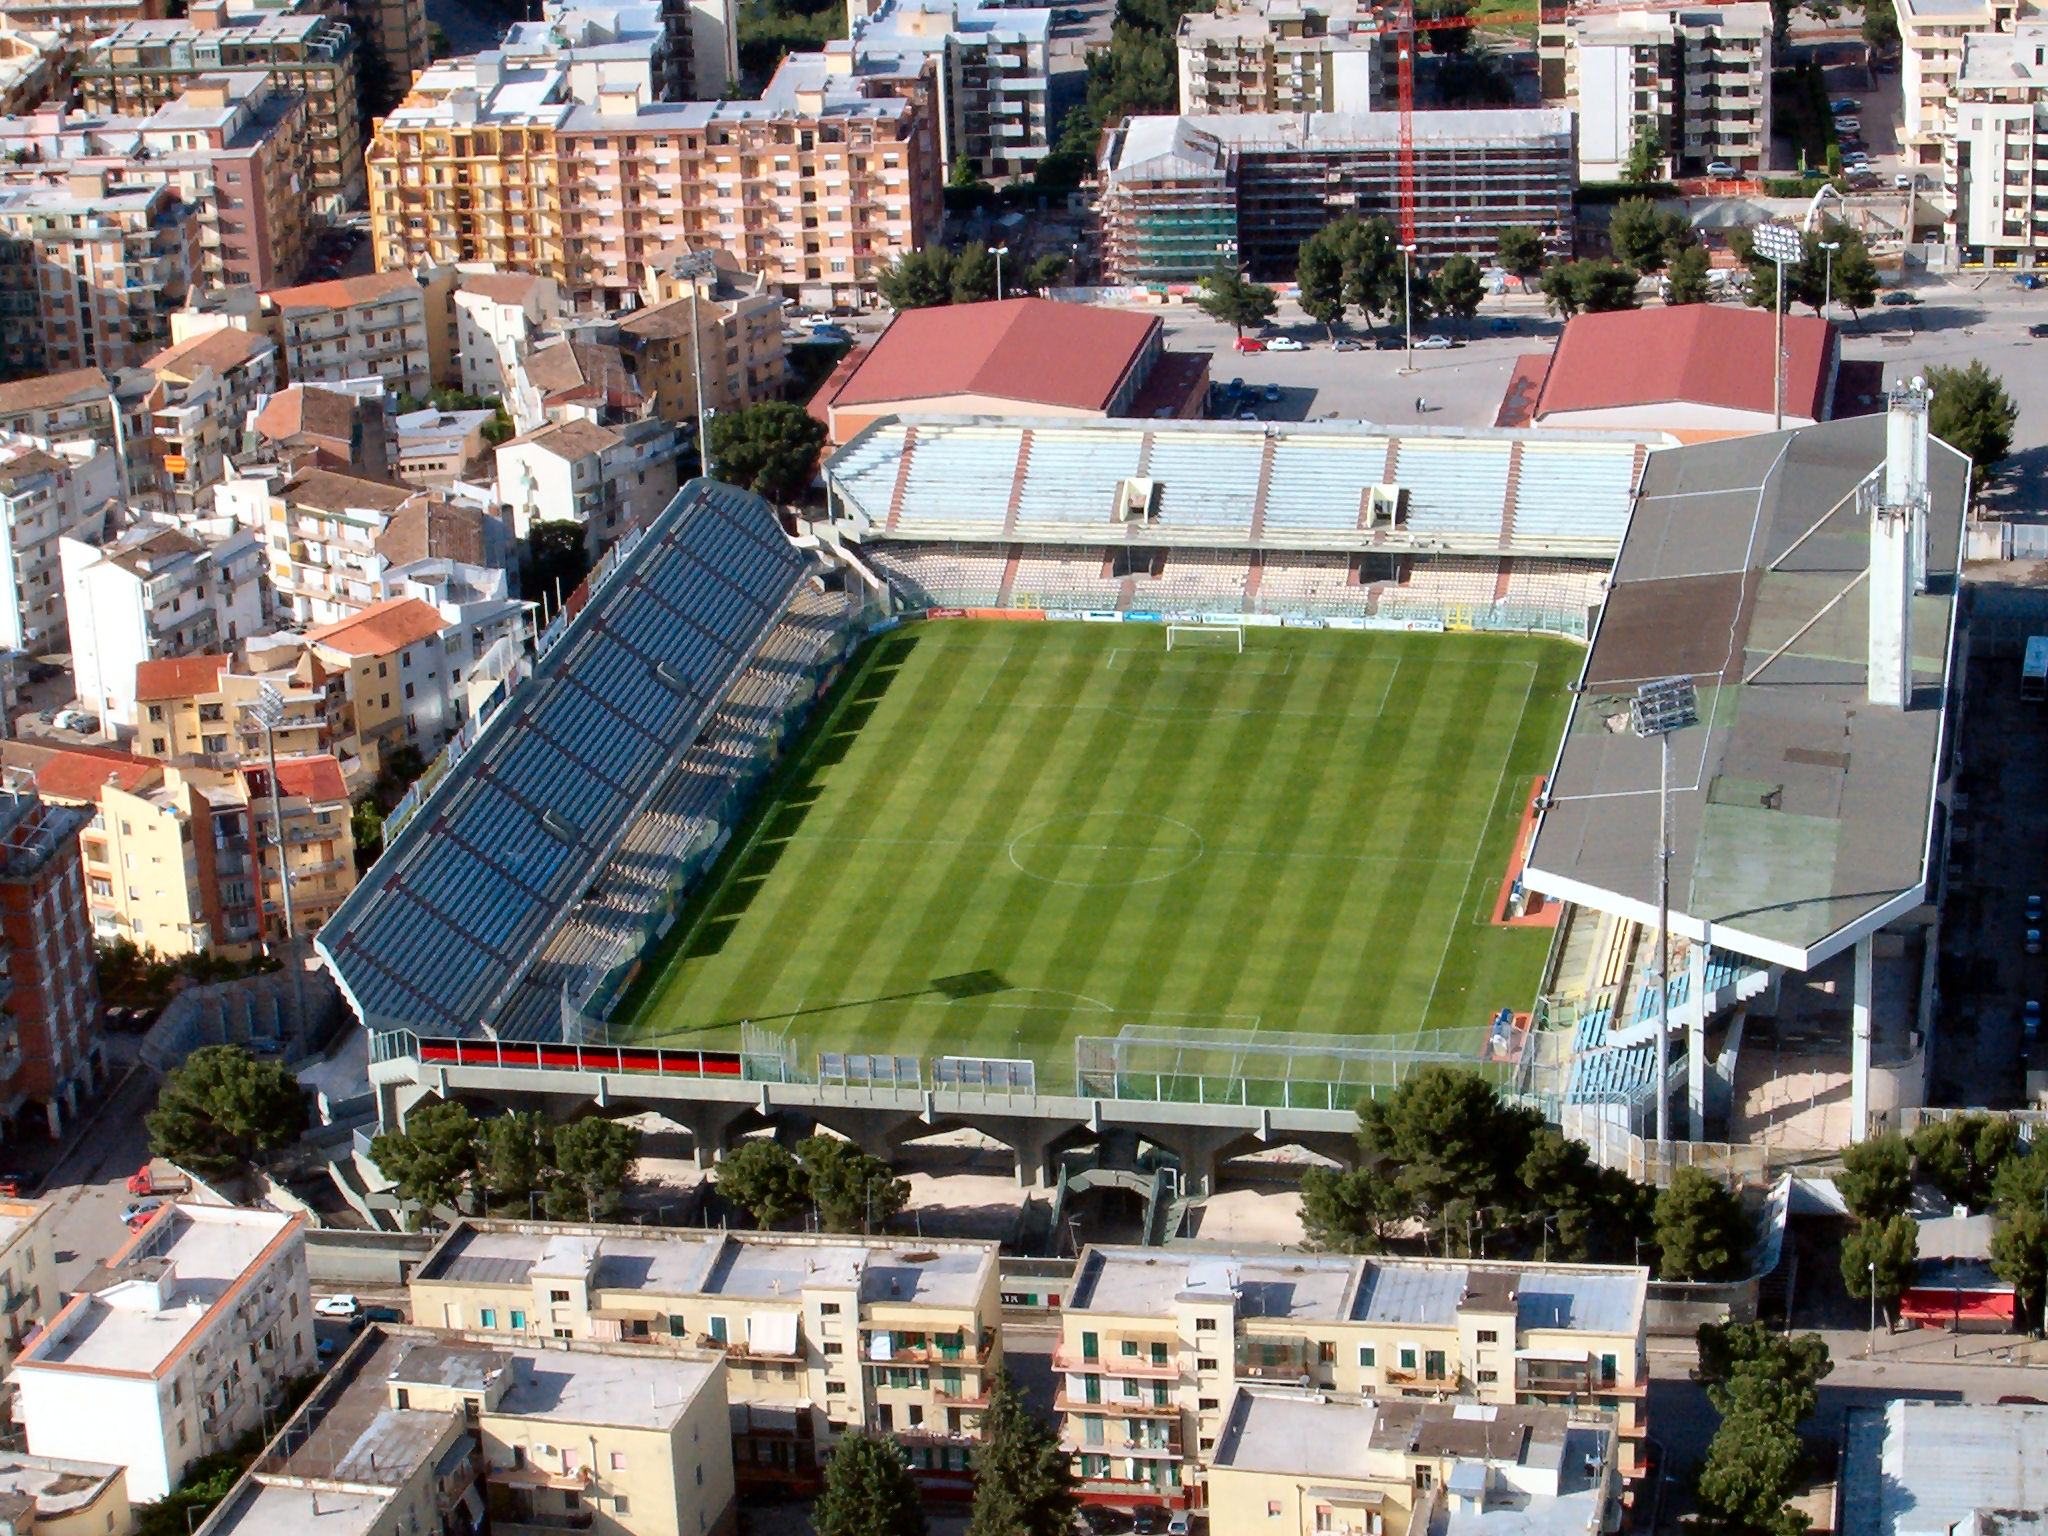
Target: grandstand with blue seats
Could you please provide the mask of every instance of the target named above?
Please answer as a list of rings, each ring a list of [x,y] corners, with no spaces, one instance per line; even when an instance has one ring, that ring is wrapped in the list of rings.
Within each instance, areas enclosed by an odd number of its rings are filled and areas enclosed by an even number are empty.
[[[317,938],[317,948],[358,1016],[373,1028],[531,1039],[573,1038],[574,1006],[647,928],[691,858],[712,846],[738,785],[815,693],[816,670],[867,595],[846,570],[791,542],[765,501],[725,485],[693,480],[606,572],[520,685],[437,778],[429,795]]]

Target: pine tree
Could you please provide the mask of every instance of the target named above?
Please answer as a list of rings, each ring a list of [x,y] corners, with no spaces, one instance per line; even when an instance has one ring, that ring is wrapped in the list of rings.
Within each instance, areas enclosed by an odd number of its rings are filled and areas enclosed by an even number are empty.
[[[887,1437],[858,1429],[847,1432],[834,1448],[824,1468],[823,1487],[812,1508],[811,1520],[816,1536],[924,1536],[926,1525],[918,1490],[898,1445]]]
[[[975,1452],[973,1510],[966,1536],[1070,1536],[1076,1507],[1069,1459],[1051,1426],[1032,1415],[1006,1374],[998,1371],[989,1384],[990,1401],[981,1421],[982,1443]]]

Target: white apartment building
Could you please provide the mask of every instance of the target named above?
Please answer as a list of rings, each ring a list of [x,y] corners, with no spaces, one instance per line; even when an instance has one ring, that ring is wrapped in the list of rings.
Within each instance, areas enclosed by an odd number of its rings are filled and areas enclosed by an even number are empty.
[[[22,1350],[12,1369],[18,1411],[32,1454],[126,1465],[131,1496],[140,1503],[160,1499],[178,1485],[190,1463],[261,1427],[287,1379],[313,1369],[315,1353],[302,1217],[181,1201],[166,1206],[104,1266],[90,1273],[48,1328]]]
[[[1964,39],[1963,59],[1954,88],[1955,129],[1944,150],[1943,183],[1950,210],[1943,234],[1953,260],[2028,269],[2048,263],[2048,150],[2048,22],[2020,22],[2009,32],[1972,34]]]
[[[1181,18],[1176,41],[1181,110],[1189,114],[1368,112],[1380,106],[1383,42],[1373,10],[1347,0],[1225,0],[1212,12],[1191,12]]]
[[[293,383],[334,385],[368,377],[382,378],[393,388],[425,396],[436,381],[428,319],[430,298],[445,295],[450,276],[439,275],[423,286],[411,270],[398,268],[278,290],[265,294],[266,307],[273,310],[289,378]]]
[[[2019,7],[2018,0],[1894,0],[1901,42],[1902,112],[1902,147],[1917,164],[1938,165],[1955,131],[1954,92],[1962,64],[1964,39],[1973,34],[2011,32]]]
[[[669,503],[678,488],[678,435],[671,424],[652,417],[613,427],[578,418],[555,423],[502,444],[496,452],[498,501],[511,509],[514,533],[522,539],[535,522],[570,521],[584,526],[592,557],[632,526],[646,522]]]
[[[866,86],[937,107],[942,167],[948,169],[963,158],[988,175],[1028,175],[1049,150],[1048,59],[1052,11],[1032,8],[980,7],[958,0],[885,0],[869,14],[852,21],[853,75]],[[828,44],[830,54],[843,45]]]
[[[323,468],[311,468],[286,478],[259,476],[228,479],[216,490],[216,506],[259,535],[266,547],[277,616],[302,626],[335,622],[385,597],[382,578],[390,562],[377,545],[396,514],[430,499],[430,492]]]
[[[11,1364],[26,1337],[53,1316],[61,1301],[56,1269],[53,1209],[48,1203],[9,1199],[0,1201],[0,1370]]]
[[[430,756],[467,721],[469,694],[465,686],[489,652],[504,639],[521,642],[530,627],[528,605],[512,600],[451,606],[447,611],[415,595],[385,599],[339,621],[307,630],[305,639],[330,667],[362,674],[361,690],[390,698],[394,719],[403,719],[404,738]],[[367,672],[374,665],[381,677],[373,686]]]
[[[64,537],[58,548],[78,699],[100,715],[103,729],[131,732],[136,722],[135,668],[147,661],[226,650],[264,628],[263,551],[256,534],[240,526],[218,536],[203,537],[161,524],[144,524],[107,545],[82,537]]]
[[[66,538],[97,537],[104,526],[107,509],[123,490],[116,455],[84,438],[63,444],[0,432],[0,518],[4,518],[8,536],[0,547],[0,647],[37,654],[60,650],[68,641],[66,590],[59,548]]]
[[[551,329],[564,313],[559,288],[552,278],[521,273],[491,272],[464,272],[452,296],[463,392],[485,399],[508,396],[510,370],[526,356],[538,336]]]
[[[1668,175],[1697,176],[1719,161],[1746,175],[1764,171],[1769,157],[1773,24],[1768,4],[1743,4],[1700,9],[1661,8],[1573,12],[1564,31],[1566,91],[1577,100],[1580,174],[1583,180],[1619,180],[1641,128],[1651,127],[1663,145]]]

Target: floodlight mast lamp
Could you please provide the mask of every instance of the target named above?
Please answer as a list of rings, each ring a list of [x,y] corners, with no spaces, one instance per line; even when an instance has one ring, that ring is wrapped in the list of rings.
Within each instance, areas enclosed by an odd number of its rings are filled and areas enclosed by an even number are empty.
[[[1631,729],[1638,737],[1658,739],[1660,770],[1658,835],[1659,928],[1658,1017],[1656,1064],[1656,1133],[1660,1160],[1667,1160],[1670,1137],[1668,1092],[1670,973],[1669,913],[1671,848],[1670,831],[1670,740],[1672,733],[1697,723],[1697,695],[1689,677],[1671,677],[1643,684],[1630,702]]]
[[[701,351],[698,327],[698,309],[701,298],[697,285],[701,278],[716,275],[716,261],[709,250],[680,254],[671,263],[670,276],[680,282],[687,282],[690,311],[693,392],[695,396],[700,474],[709,477],[708,439],[706,429],[707,410],[704,396]],[[714,279],[713,298],[717,292]]]
[[[1784,319],[1785,307],[1784,284],[1787,263],[1799,261],[1804,253],[1802,233],[1787,224],[1767,223],[1757,227],[1753,236],[1754,250],[1775,264],[1773,373],[1774,377],[1774,430],[1783,430],[1784,398]]]

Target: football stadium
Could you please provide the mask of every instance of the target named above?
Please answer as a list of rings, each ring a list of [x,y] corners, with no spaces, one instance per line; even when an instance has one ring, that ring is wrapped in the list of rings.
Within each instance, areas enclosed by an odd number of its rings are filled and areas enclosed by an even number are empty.
[[[372,1074],[387,1122],[429,1093],[658,1102],[714,1149],[749,1117],[799,1109],[851,1135],[883,1139],[904,1121],[973,1123],[1013,1147],[1027,1177],[1060,1134],[1123,1121],[1155,1140],[1347,1137],[1353,1103],[1428,1061],[1461,1061],[1526,1089],[1528,1020],[1554,936],[1517,877],[1531,817],[1651,441],[1643,435],[1223,423],[885,418],[827,462],[828,516],[790,531],[765,502],[702,480],[615,549],[541,639],[531,674],[483,710],[389,821],[386,851],[315,942],[372,1039]]]

